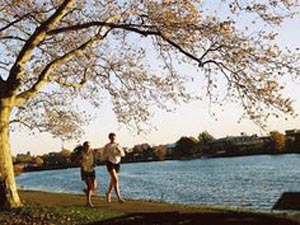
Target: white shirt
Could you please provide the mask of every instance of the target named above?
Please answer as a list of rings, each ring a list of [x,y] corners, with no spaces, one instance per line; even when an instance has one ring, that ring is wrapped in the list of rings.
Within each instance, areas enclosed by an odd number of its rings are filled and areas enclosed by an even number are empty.
[[[116,164],[120,163],[121,160],[122,159],[120,158],[125,156],[125,153],[122,147],[117,143],[107,143],[109,144],[105,145],[104,150],[106,155],[106,159],[112,163]]]

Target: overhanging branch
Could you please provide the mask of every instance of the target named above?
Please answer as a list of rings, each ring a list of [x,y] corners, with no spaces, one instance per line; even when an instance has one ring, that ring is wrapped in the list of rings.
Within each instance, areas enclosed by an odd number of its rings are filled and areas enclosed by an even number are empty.
[[[133,32],[136,33],[146,36],[150,35],[151,36],[156,36],[160,37],[165,41],[185,55],[195,61],[200,65],[201,65],[201,60],[192,54],[185,50],[178,44],[172,40],[169,39],[164,36],[161,32],[157,30],[155,26],[151,26],[134,24],[117,24],[109,22],[93,21],[95,22],[84,23],[86,24],[80,24],[72,26],[64,27],[52,30],[51,30],[46,34],[51,35],[56,35],[62,33],[81,30],[84,29],[88,29],[88,28],[101,26],[104,27],[108,27],[112,29],[120,29]]]
[[[94,22],[90,22],[82,24],[78,24],[73,26],[63,27],[51,30],[50,30],[46,33],[49,35],[56,35],[62,33],[68,32],[81,30],[86,29],[93,27],[103,27],[118,28],[127,30],[134,31],[138,33],[146,35],[147,33],[146,34],[146,29],[153,29],[157,28],[155,26],[151,26],[135,24],[118,24],[110,22],[102,21],[92,21]],[[145,29],[145,31],[138,30],[142,28]],[[148,34],[150,34],[152,33],[149,33],[149,30],[147,30]]]
[[[75,3],[75,0],[65,0],[59,7],[53,15],[48,18],[45,22],[41,24],[32,35],[25,44],[19,54],[10,72],[8,79],[8,84],[10,91],[14,92],[18,88],[18,84],[17,80],[24,71],[24,68],[25,64],[30,58],[34,50],[44,39],[46,37],[47,31],[53,29],[61,19],[67,12],[71,6]]]
[[[35,130],[35,129],[39,131],[37,132],[44,133],[42,132],[46,132],[49,130],[45,128],[46,129],[42,129],[39,125],[35,125],[31,124],[26,121],[19,119],[15,119],[10,121],[10,125],[15,124],[20,124],[31,130]]]
[[[26,42],[27,40],[20,37],[15,36],[11,35],[7,36],[0,37],[0,40],[11,39],[17,40],[23,42],[27,43]]]
[[[72,59],[76,56],[82,53],[85,49],[98,41],[102,40],[107,36],[110,31],[109,29],[102,37],[98,35],[92,38],[77,48],[73,50],[61,57],[53,61],[46,66],[39,76],[39,77],[36,83],[28,90],[23,92],[16,96],[16,102],[15,100],[16,105],[20,105],[30,98],[34,97],[42,88],[45,85],[49,82],[54,81],[62,85],[67,86],[78,87],[82,86],[84,82],[82,81],[78,84],[74,83],[70,83],[57,78],[51,76],[52,71],[58,66]]]
[[[7,29],[15,24],[19,22],[25,18],[29,15],[31,14],[29,13],[26,14],[13,21],[5,26],[1,28],[0,29],[0,33]]]

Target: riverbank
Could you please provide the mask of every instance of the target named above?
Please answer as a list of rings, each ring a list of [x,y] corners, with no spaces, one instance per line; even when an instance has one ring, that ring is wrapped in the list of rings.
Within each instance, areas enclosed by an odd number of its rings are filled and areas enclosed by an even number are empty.
[[[262,213],[246,211],[239,209],[224,208],[197,206],[189,206],[174,204],[159,203],[146,201],[128,200],[124,204],[120,204],[114,201],[110,204],[105,203],[103,197],[93,196],[94,208],[84,207],[85,195],[58,194],[32,191],[20,191],[20,195],[24,202],[25,206],[23,209],[18,209],[10,211],[4,211],[0,212],[0,224],[12,225],[23,224],[21,225],[32,224],[99,224],[108,225],[131,224],[150,225],[154,224],[163,225],[179,224],[190,225],[205,224],[228,225],[300,225],[300,217],[295,215],[291,217],[285,214]]]

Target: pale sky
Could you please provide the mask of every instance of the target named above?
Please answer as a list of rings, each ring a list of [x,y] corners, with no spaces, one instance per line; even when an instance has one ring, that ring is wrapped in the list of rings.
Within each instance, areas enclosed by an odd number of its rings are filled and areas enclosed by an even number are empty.
[[[173,113],[169,113],[162,111],[158,111],[155,117],[150,121],[156,128],[146,135],[138,136],[131,132],[126,128],[118,124],[108,102],[103,105],[96,120],[92,121],[90,125],[84,128],[86,133],[82,139],[82,142],[88,139],[93,147],[102,147],[107,141],[107,134],[112,131],[116,133],[118,141],[121,145],[129,147],[138,144],[147,142],[152,145],[172,143],[178,140],[182,136],[193,136],[197,137],[200,132],[206,130],[217,138],[223,137],[229,135],[238,135],[242,132],[250,134],[266,135],[265,131],[263,131],[252,122],[244,119],[239,125],[237,121],[243,112],[238,105],[228,104],[222,109],[218,108],[208,109],[207,100],[194,102],[177,107],[177,111]],[[11,133],[11,145],[13,154],[22,153],[29,151],[34,155],[43,154],[52,151],[61,151],[61,141],[58,139],[53,139],[51,135],[47,134],[39,134],[31,137],[25,128],[22,132]],[[287,46],[293,48],[300,47],[300,16],[291,21],[286,21],[282,26],[277,37],[278,43],[282,46]],[[283,119],[272,119],[267,123],[268,127],[268,131],[274,130],[278,130],[282,132],[287,129],[300,128],[300,117],[286,121]],[[295,100],[295,111],[300,114],[300,84],[289,82],[286,85],[286,94]],[[65,147],[72,150],[78,143],[74,142],[65,143]],[[210,115],[211,109],[217,115],[215,118]]]

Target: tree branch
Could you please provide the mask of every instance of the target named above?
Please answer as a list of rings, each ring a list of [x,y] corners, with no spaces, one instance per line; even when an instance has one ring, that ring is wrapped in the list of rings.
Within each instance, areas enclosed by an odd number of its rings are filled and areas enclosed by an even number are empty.
[[[6,36],[0,37],[0,40],[11,39],[18,40],[26,43],[27,40],[16,36],[10,35],[11,36]]]
[[[155,26],[151,26],[135,24],[118,24],[110,22],[104,21],[92,21],[94,22],[90,22],[82,24],[78,24],[73,26],[63,27],[51,30],[46,33],[49,35],[56,35],[62,33],[68,32],[81,30],[86,29],[93,27],[99,27],[99,26],[103,27],[118,28],[133,31],[145,35],[150,34],[152,33],[147,33],[140,30],[138,28],[150,29],[154,29],[156,28]]]
[[[36,126],[32,125],[26,121],[18,119],[13,119],[15,120],[11,120],[9,123],[10,125],[13,124],[20,124],[26,127],[31,130],[37,129],[39,133],[40,132],[41,133],[46,132],[49,130],[47,129],[41,129],[41,127],[37,125]]]
[[[76,83],[64,81],[62,79],[58,78],[52,78],[51,80],[63,86],[75,88],[81,88],[85,82],[84,80],[80,81],[80,83]]]
[[[145,36],[151,35],[152,36],[158,36],[185,55],[199,63],[200,66],[201,64],[201,60],[192,54],[185,50],[179,45],[173,41],[165,37],[161,32],[157,30],[155,26],[149,26],[134,24],[118,24],[107,22],[106,22],[97,21],[93,22],[66,27],[55,29],[48,32],[49,35],[54,35],[66,32],[75,31],[85,29],[92,27],[104,26],[109,27],[112,29],[122,29],[127,31],[131,31]]]
[[[59,7],[53,15],[38,27],[32,35],[25,44],[19,54],[10,72],[8,80],[8,88],[9,92],[15,92],[17,89],[19,84],[18,77],[24,72],[24,68],[25,64],[30,58],[32,54],[34,49],[43,41],[46,36],[47,32],[48,31],[54,28],[61,19],[67,12],[71,6],[75,3],[75,0],[64,0],[64,1]]]
[[[51,81],[54,81],[58,83],[66,86],[79,87],[83,85],[84,81],[82,81],[78,84],[66,82],[54,77],[51,77],[51,72],[58,66],[70,60],[84,51],[85,49],[93,44],[98,41],[102,40],[107,36],[110,31],[109,29],[104,35],[99,37],[99,35],[92,38],[80,46],[48,64],[41,73],[36,83],[28,90],[23,92],[16,96],[16,99],[15,104],[18,106],[22,104],[27,100],[30,98],[34,97],[41,89],[44,85]]]
[[[29,13],[26,14],[13,21],[5,26],[1,28],[0,29],[0,33],[5,30],[17,23],[24,19],[25,18],[29,15],[31,14]]]
[[[7,67],[0,65],[0,69],[7,71],[9,71],[8,67]],[[0,83],[3,82],[5,81],[3,80],[1,74],[0,77]]]

